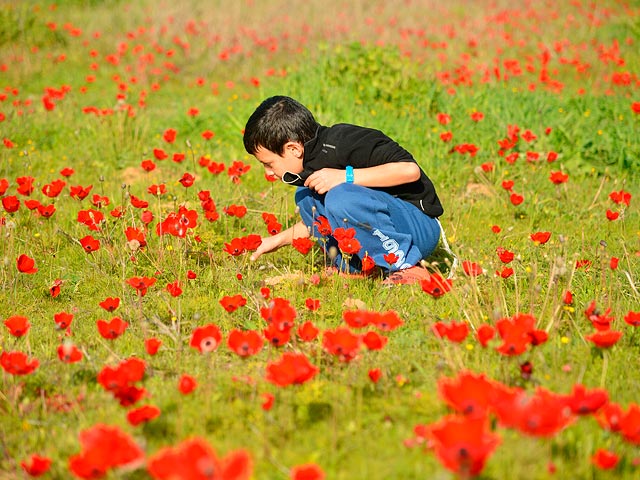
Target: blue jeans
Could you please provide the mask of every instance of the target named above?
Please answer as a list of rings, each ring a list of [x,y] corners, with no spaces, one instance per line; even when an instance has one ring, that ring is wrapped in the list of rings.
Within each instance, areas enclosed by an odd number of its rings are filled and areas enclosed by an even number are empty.
[[[344,183],[335,187],[325,194],[321,195],[306,187],[301,187],[296,191],[295,200],[304,224],[311,229],[312,235],[322,241],[321,246],[327,250],[337,246],[337,242],[333,237],[323,238],[314,225],[320,215],[327,218],[333,230],[337,228],[354,228],[356,233],[355,238],[363,245],[358,255],[352,255],[347,268],[339,251],[334,261],[338,268],[352,272],[359,272],[361,267],[361,259],[366,253],[374,260],[376,265],[392,272],[414,266],[433,252],[439,241],[441,228],[437,219],[428,216],[412,204],[381,191],[353,184]],[[399,258],[394,265],[387,265],[383,255],[393,253]]]

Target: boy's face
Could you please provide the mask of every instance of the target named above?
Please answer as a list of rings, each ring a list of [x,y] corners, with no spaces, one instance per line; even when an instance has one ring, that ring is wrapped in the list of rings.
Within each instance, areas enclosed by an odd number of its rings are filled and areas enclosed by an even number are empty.
[[[255,156],[258,161],[264,165],[266,176],[274,176],[280,179],[287,172],[298,174],[303,171],[303,161],[304,147],[300,143],[294,142],[288,142],[285,146],[283,154],[279,155],[265,148],[261,147],[256,151]]]

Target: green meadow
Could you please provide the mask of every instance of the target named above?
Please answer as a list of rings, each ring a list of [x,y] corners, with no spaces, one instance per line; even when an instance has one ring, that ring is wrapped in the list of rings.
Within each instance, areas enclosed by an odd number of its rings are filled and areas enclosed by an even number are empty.
[[[296,479],[541,478],[630,479],[640,476],[640,373],[636,367],[640,348],[640,141],[640,9],[634,2],[464,1],[283,2],[274,0],[141,2],[87,0],[0,2],[0,320],[0,479],[29,478],[34,454],[51,460],[41,478],[147,479],[152,478]],[[260,164],[243,150],[242,135],[246,120],[263,98],[287,94],[307,106],[321,124],[352,123],[382,130],[413,154],[435,185],[446,212],[440,219],[458,265],[441,248],[424,264],[447,279],[444,295],[435,295],[431,284],[385,286],[380,279],[344,277],[326,272],[326,257],[317,246],[304,255],[290,246],[250,261],[250,252],[231,252],[233,240],[270,236],[266,217],[285,229],[298,221],[292,186],[268,181]],[[288,382],[281,361],[293,354],[318,369]],[[194,438],[209,446],[209,452],[172,457],[176,471],[158,462]],[[234,347],[231,332],[254,332],[260,345],[241,354]],[[264,332],[282,314],[291,324],[283,341]],[[128,414],[143,406],[154,406],[155,416],[134,423]],[[357,329],[348,319],[367,313],[373,320]],[[185,374],[196,382],[193,392],[180,386]],[[120,300],[111,311],[100,305],[108,298]],[[381,317],[400,320],[391,327]],[[155,353],[148,340],[161,342]]]

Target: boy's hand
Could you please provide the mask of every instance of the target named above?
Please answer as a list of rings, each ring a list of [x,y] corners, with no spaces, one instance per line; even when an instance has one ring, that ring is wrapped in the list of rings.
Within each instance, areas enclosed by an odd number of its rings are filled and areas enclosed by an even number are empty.
[[[262,254],[274,251],[286,245],[290,245],[295,238],[308,238],[310,235],[310,231],[301,220],[295,224],[287,229],[278,233],[275,235],[261,238],[262,241],[258,248],[254,251],[250,257],[251,262],[257,260]]]
[[[324,168],[314,172],[305,181],[304,185],[320,194],[324,194],[336,186],[345,182],[346,175],[344,170],[328,168]]]

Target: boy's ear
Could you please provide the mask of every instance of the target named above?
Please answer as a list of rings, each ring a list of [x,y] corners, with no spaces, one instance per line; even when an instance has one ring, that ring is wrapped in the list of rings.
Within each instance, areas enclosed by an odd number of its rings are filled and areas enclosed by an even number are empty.
[[[304,153],[304,147],[301,143],[297,142],[287,142],[285,145],[285,151],[290,151],[294,156],[298,158],[302,158]]]

